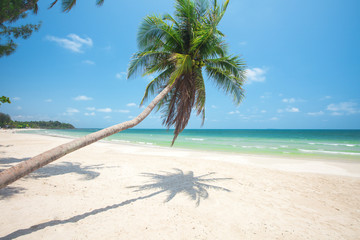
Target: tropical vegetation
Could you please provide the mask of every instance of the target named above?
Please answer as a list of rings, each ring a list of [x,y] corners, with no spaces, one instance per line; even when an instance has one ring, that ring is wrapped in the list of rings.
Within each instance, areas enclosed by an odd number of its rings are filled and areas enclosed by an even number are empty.
[[[23,19],[27,17],[29,13],[37,14],[38,10],[38,0],[0,0],[0,57],[7,56],[13,53],[17,49],[16,39],[20,38],[25,39],[29,38],[34,31],[38,31],[41,25],[41,21],[36,24],[26,24],[18,26],[16,23],[18,20]],[[76,0],[61,0],[62,10],[64,12],[70,11],[72,7],[76,4]],[[104,0],[97,0],[96,3],[99,6],[103,4]],[[53,7],[59,0],[54,0],[51,4],[49,8]]]
[[[221,6],[215,0],[211,2],[204,0],[175,0],[175,15],[153,16],[146,17],[141,24],[138,36],[138,44],[139,50],[132,58],[128,71],[128,78],[138,73],[145,75],[157,75],[146,88],[141,104],[151,95],[157,94],[147,107],[135,118],[129,121],[115,125],[72,141],[38,155],[11,168],[0,173],[0,188],[5,186],[27,174],[67,154],[106,137],[121,131],[135,126],[148,116],[155,107],[162,112],[164,126],[169,127],[175,127],[173,144],[176,138],[187,125],[193,109],[205,120],[205,85],[203,73],[221,89],[226,93],[230,95],[236,104],[240,103],[244,95],[242,86],[245,79],[245,63],[237,56],[229,55],[224,39],[224,35],[218,28],[219,22],[223,17],[230,1],[226,0]]]
[[[26,128],[47,129],[74,129],[74,126],[68,123],[62,123],[58,121],[12,121],[10,116],[8,114],[0,113],[0,127],[3,128]]]
[[[200,0],[196,1],[184,0],[177,0],[175,5],[176,11],[174,17],[168,14],[161,16],[148,16],[142,22],[138,35],[138,43],[139,51],[135,53],[128,70],[128,77],[134,76],[136,72],[140,72],[144,75],[159,74],[148,84],[141,104],[152,94],[158,92],[168,86],[173,86],[170,92],[162,99],[158,105],[163,114],[163,122],[167,128],[175,127],[173,143],[187,125],[194,108],[197,114],[202,116],[203,123],[205,119],[205,102],[206,96],[203,69],[207,75],[218,87],[231,96],[236,104],[240,103],[244,95],[242,85],[245,78],[245,63],[237,56],[228,55],[228,48],[224,41],[224,34],[217,27],[223,17],[228,5],[228,0],[220,7],[215,0],[211,7],[208,1]]]
[[[5,96],[1,96],[0,99],[0,107],[2,103],[11,103],[10,98]]]

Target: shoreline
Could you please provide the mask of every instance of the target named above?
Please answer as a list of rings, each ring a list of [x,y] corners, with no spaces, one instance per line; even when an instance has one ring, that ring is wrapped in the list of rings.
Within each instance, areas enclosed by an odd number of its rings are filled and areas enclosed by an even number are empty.
[[[340,162],[356,163],[360,161],[360,152],[341,152],[341,150],[334,151],[329,149],[325,150],[321,148],[318,149],[296,146],[298,152],[291,150],[289,151],[283,150],[279,152],[275,152],[249,151],[243,150],[249,148],[249,146],[240,146],[241,150],[237,149],[213,148],[215,146],[207,146],[194,144],[193,146],[189,145],[185,146],[183,142],[179,145],[175,144],[171,149],[182,149],[188,151],[193,151],[210,152],[223,154],[231,154],[249,156],[257,156],[263,158],[275,158],[297,160],[313,161]],[[134,143],[134,139],[126,140],[126,138],[118,139],[108,139],[113,137],[111,136],[108,138],[103,139],[98,142],[106,142],[118,144],[122,144],[149,147],[156,147],[168,149],[169,145],[166,145],[154,142],[146,142],[150,139],[143,139]],[[58,137],[70,139],[74,139],[87,135],[72,136],[69,134],[65,135],[60,132],[59,134],[55,133],[44,133],[38,132],[39,135]],[[282,145],[270,147],[268,146],[261,146],[262,142],[259,146],[250,146],[250,148],[267,149],[265,148],[274,149],[281,149]],[[355,146],[360,144],[328,143],[310,143],[310,145],[322,144],[329,145],[338,145]],[[47,129],[27,129],[31,131],[46,131]],[[18,129],[13,132],[21,132],[21,129]],[[86,134],[92,133],[90,131]],[[50,131],[54,129],[48,129]],[[146,130],[152,130],[151,128]]]
[[[269,164],[269,159],[263,159],[256,156],[250,156],[160,148],[97,142],[67,155],[0,190],[0,239],[108,239],[291,239],[356,239],[360,234],[360,181],[358,168],[360,164],[338,163],[334,164],[317,162],[312,164],[302,161],[298,162],[280,158],[277,163]],[[0,171],[22,161],[69,141],[69,139],[32,134],[15,134],[0,131]],[[309,172],[313,170],[320,173]]]
[[[201,155],[203,159],[221,161],[231,162],[240,164],[244,164],[256,167],[260,167],[277,170],[289,172],[307,173],[324,174],[354,177],[360,178],[360,161],[352,159],[338,160],[340,159],[316,158],[296,156],[292,157],[284,156],[260,154],[252,154],[211,150],[209,151],[198,149],[193,149],[174,147],[167,147],[155,145],[132,143],[119,140],[100,140],[99,143],[114,145],[126,146],[134,148],[142,148],[150,150],[158,149],[162,151],[173,152],[171,156],[175,157],[178,152],[189,153]],[[34,134],[30,134],[39,136],[72,140],[78,138],[76,137],[56,135]],[[21,134],[22,129],[15,129],[11,133]],[[27,131],[36,130],[40,130],[38,129],[27,129]],[[147,154],[139,154],[143,156]],[[25,134],[24,137],[29,135]]]

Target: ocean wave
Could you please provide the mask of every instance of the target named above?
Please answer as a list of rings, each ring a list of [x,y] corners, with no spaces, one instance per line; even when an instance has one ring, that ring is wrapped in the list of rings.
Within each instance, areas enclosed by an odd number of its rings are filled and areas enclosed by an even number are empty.
[[[243,148],[249,148],[264,149],[270,149],[277,150],[278,148],[277,147],[273,147],[259,146],[240,146]],[[234,147],[237,145],[232,145]]]
[[[240,146],[243,148],[255,148],[252,146]]]
[[[141,141],[137,142],[138,144],[147,145],[153,145],[153,143],[149,142],[144,142]]]
[[[316,150],[311,150],[299,149],[299,151],[307,153],[316,153],[331,154],[348,155],[360,156],[360,153],[350,152],[344,152],[332,151]]]
[[[113,139],[110,141],[115,142],[122,142],[129,143],[131,142],[127,140],[123,140]]]
[[[351,147],[360,146],[359,144],[351,144],[335,143],[315,143],[311,142],[307,144],[314,145],[320,145],[335,146],[344,146]]]
[[[185,140],[199,141],[203,141],[206,139],[200,138],[185,138]]]

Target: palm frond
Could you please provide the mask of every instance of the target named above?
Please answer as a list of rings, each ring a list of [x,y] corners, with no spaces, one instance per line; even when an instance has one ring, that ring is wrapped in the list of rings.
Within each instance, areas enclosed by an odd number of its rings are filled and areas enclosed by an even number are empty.
[[[197,111],[197,115],[202,115],[202,125],[204,124],[205,118],[205,104],[206,96],[205,85],[203,77],[200,68],[197,68],[195,71],[195,78],[196,94],[195,107]]]
[[[174,24],[178,27],[179,27],[179,25],[175,19],[169,14],[165,14],[163,17],[163,20],[166,20],[172,22]]]
[[[196,10],[198,17],[202,17],[201,18],[205,16],[205,15],[208,11],[208,9],[209,5],[207,0],[197,0],[195,1],[196,9]]]
[[[170,26],[160,18],[155,16],[149,16],[145,18],[140,26],[140,30],[139,30],[137,42],[140,49],[144,49],[146,48],[155,41],[158,41],[160,38],[165,44],[174,45],[181,49],[183,48],[183,43],[181,37],[178,32],[174,28]]]
[[[146,73],[147,67],[151,64],[156,64],[160,62],[160,61],[164,61],[170,57],[170,54],[166,52],[154,51],[147,51],[145,52],[138,52],[134,54],[128,68],[127,78],[129,78],[133,76],[138,72]]]
[[[102,6],[104,2],[104,0],[97,0],[96,3],[97,6]]]
[[[176,53],[175,52],[169,60],[175,63],[175,68],[169,79],[169,84],[173,84],[179,77],[184,75],[185,74],[190,74],[192,71],[192,60],[190,55]]]
[[[59,0],[54,0],[50,5],[48,8],[49,9],[53,7],[58,1]]]
[[[76,4],[76,0],[62,0],[62,11],[65,12],[69,12]]]
[[[163,113],[164,119],[163,124],[169,128],[173,125],[175,127],[174,132],[174,137],[171,145],[173,145],[175,141],[178,136],[184,129],[187,125],[191,115],[192,109],[194,105],[196,93],[195,82],[193,78],[193,74],[188,73],[180,76],[174,83],[174,89],[162,108],[163,108]]]
[[[244,91],[242,87],[243,84],[245,80],[245,75],[244,73],[240,74],[240,77],[236,77],[234,76],[229,72],[225,70],[219,69],[221,68],[212,67],[207,64],[206,65],[206,71],[209,76],[215,83],[219,88],[223,89],[226,94],[230,94],[233,98],[233,102],[236,104],[240,104],[244,96]]]
[[[141,106],[147,100],[149,96],[155,94],[156,91],[159,91],[163,89],[167,84],[168,79],[170,75],[173,70],[174,69],[170,68],[161,73],[148,84],[146,88],[145,92],[140,104]]]
[[[246,64],[239,57],[235,56],[233,57],[229,56],[225,56],[220,58],[214,59],[208,59],[203,61],[209,66],[213,67],[218,68],[229,73],[237,78],[244,77],[240,75],[245,72]]]

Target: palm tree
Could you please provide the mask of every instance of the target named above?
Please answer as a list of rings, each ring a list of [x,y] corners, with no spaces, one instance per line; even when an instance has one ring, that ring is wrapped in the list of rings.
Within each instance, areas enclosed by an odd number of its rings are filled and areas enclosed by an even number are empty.
[[[0,173],[0,189],[31,172],[67,154],[118,132],[135,126],[148,116],[155,107],[163,113],[163,122],[166,127],[175,127],[172,146],[177,137],[187,125],[193,109],[205,120],[205,86],[203,74],[203,69],[214,83],[226,93],[231,95],[236,104],[240,103],[244,95],[242,87],[245,77],[245,65],[238,56],[230,56],[227,51],[227,46],[224,42],[224,34],[217,29],[218,25],[226,10],[229,0],[226,0],[222,6],[218,5],[216,0],[209,6],[208,0],[176,0],[174,17],[168,14],[161,17],[149,16],[144,19],[138,33],[138,43],[139,51],[134,54],[128,69],[128,78],[140,72],[144,75],[156,74],[157,76],[147,86],[141,104],[152,94],[158,93],[142,113],[132,120],[115,125],[64,144],[34,157]]]
[[[76,4],[76,0],[61,0],[62,10],[64,12],[69,12]],[[104,0],[96,0],[96,4],[97,6],[101,6],[104,2]],[[54,0],[49,7],[50,8],[52,8],[58,1],[59,0]]]

